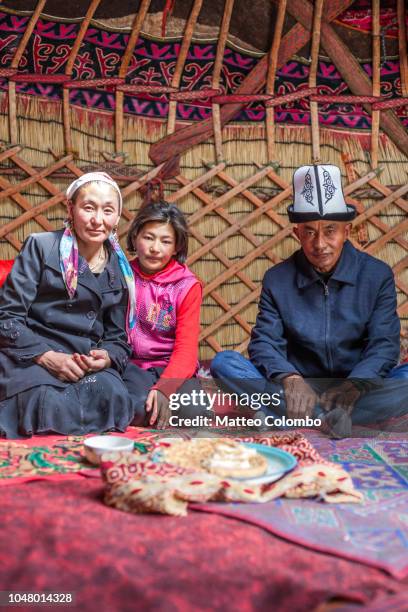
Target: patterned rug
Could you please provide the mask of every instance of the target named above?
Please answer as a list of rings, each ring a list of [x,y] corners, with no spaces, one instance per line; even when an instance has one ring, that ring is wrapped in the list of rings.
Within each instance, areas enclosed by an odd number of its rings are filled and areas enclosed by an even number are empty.
[[[291,541],[322,552],[329,553],[385,570],[399,580],[408,574],[408,437],[395,435],[370,440],[362,439],[330,440],[313,433],[307,436],[320,454],[331,461],[341,464],[351,475],[357,488],[364,496],[363,504],[319,504],[314,501],[281,499],[263,504],[197,504],[194,509],[218,513],[252,523]]]
[[[0,486],[9,485],[42,479],[55,480],[74,478],[80,476],[100,478],[99,468],[88,463],[83,453],[83,442],[86,437],[76,436],[35,436],[23,441],[0,440]],[[159,434],[153,431],[130,426],[124,434],[114,433],[117,435],[131,438],[135,440],[135,450],[145,454]]]
[[[395,577],[400,579],[408,575],[408,441],[406,435],[390,434],[371,439],[331,440],[317,433],[307,433],[308,438],[320,455],[329,460],[340,464],[350,473],[357,488],[364,496],[363,504],[321,504],[305,499],[298,500],[280,499],[262,504],[221,504],[215,503],[194,505],[193,509],[222,514],[257,525],[288,540],[322,552],[329,553],[385,570]],[[0,485],[11,485],[34,480],[62,480],[89,477],[100,478],[99,469],[87,463],[83,453],[83,437],[39,436],[23,441],[0,441]],[[157,438],[165,434],[152,430],[130,427],[125,434],[118,434],[134,439],[136,450],[143,454],[148,452]]]
[[[22,440],[10,440],[0,439],[0,486],[17,484],[35,480],[56,480],[74,478],[82,476],[100,478],[100,468],[92,465],[86,460],[83,448],[83,443],[87,436],[43,435],[45,436],[35,436]],[[115,436],[125,437],[133,439],[135,450],[141,454],[148,453],[159,438],[169,436],[168,432],[129,426],[124,434],[114,432]],[[190,438],[189,434],[178,431],[177,437]],[[230,433],[228,429],[219,429],[219,435],[226,435]],[[108,433],[104,435],[112,435]]]

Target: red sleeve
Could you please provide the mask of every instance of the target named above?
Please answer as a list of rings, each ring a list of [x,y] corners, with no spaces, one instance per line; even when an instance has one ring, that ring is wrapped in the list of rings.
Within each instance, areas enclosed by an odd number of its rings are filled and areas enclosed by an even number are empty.
[[[198,356],[198,347],[200,328],[200,310],[202,299],[202,289],[201,285],[198,281],[187,293],[178,309],[174,348],[168,364],[157,383],[151,388],[158,389],[168,396],[179,388],[183,384],[184,380],[192,377],[196,372]]]
[[[6,279],[12,268],[14,261],[15,260],[0,260],[0,287],[1,287]]]

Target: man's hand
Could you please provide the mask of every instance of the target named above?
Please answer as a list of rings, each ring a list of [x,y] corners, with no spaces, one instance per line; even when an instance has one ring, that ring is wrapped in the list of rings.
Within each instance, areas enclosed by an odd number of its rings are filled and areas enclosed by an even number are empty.
[[[322,420],[322,424],[321,431],[326,434],[335,439],[339,439],[351,437],[352,433],[352,421],[348,411],[338,407],[328,412]]]
[[[285,393],[286,408],[287,416],[290,418],[303,418],[307,416],[312,416],[313,410],[319,398],[307,382],[298,374],[286,376],[282,381]]]
[[[85,376],[87,369],[85,366],[77,362],[72,355],[50,350],[35,358],[35,362],[49,371],[53,375],[60,380],[67,382],[76,382]]]
[[[111,361],[108,352],[104,349],[94,349],[90,351],[89,355],[74,353],[73,358],[77,364],[82,368],[85,368],[85,372],[88,373],[95,372],[111,367]]]
[[[168,425],[171,412],[169,405],[169,399],[157,389],[154,389],[149,392],[145,405],[146,412],[151,414],[149,424],[153,425],[155,422],[158,429],[165,429]]]
[[[352,412],[354,405],[360,396],[360,392],[351,380],[345,380],[345,381],[323,393],[320,397],[320,406],[326,411],[331,411],[340,408],[347,412],[349,415]]]

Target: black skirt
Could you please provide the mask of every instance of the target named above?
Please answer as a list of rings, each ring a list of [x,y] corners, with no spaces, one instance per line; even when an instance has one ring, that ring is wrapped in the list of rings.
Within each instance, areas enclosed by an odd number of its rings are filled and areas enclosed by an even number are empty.
[[[76,383],[68,384],[64,387],[43,384],[18,393],[0,402],[0,436],[11,438],[19,438],[36,434],[55,433],[67,435],[80,435],[115,430],[124,431],[133,418],[132,403],[124,383],[116,373],[110,370],[104,370],[86,376]]]

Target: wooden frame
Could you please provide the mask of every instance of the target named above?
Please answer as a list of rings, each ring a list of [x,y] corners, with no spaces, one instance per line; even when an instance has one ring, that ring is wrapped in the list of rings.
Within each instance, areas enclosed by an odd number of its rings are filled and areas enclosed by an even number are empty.
[[[408,252],[408,218],[390,227],[380,216],[391,206],[405,216],[408,211],[408,182],[392,189],[378,179],[379,138],[381,128],[408,155],[408,138],[393,110],[396,106],[408,105],[408,66],[406,57],[401,57],[401,97],[391,100],[381,97],[379,29],[379,0],[373,0],[373,82],[369,80],[329,23],[351,4],[350,0],[316,1],[314,5],[307,0],[274,0],[279,5],[271,51],[263,57],[236,91],[229,95],[222,95],[219,88],[225,48],[234,0],[225,0],[225,10],[221,25],[211,88],[201,91],[180,91],[182,72],[203,0],[195,0],[187,23],[171,85],[148,87],[126,83],[128,68],[150,5],[150,0],[142,0],[116,77],[83,82],[72,78],[76,59],[88,27],[101,0],[91,0],[68,59],[64,75],[19,74],[18,67],[25,48],[47,1],[39,0],[9,67],[0,69],[0,74],[8,79],[9,146],[0,152],[0,162],[25,173],[26,177],[16,184],[0,177],[0,202],[10,201],[21,208],[19,216],[0,226],[0,239],[7,240],[17,252],[22,246],[16,232],[33,218],[46,232],[53,227],[47,215],[54,208],[64,202],[65,196],[53,178],[64,171],[67,177],[80,176],[84,172],[75,160],[75,147],[71,127],[70,88],[108,86],[115,90],[115,149],[112,154],[120,157],[123,149],[124,122],[123,105],[125,92],[152,91],[169,95],[169,110],[166,136],[151,146],[150,155],[155,165],[136,179],[122,180],[122,191],[125,204],[120,232],[123,238],[134,212],[126,207],[126,201],[135,196],[141,201],[140,189],[154,179],[164,181],[165,163],[171,163],[181,154],[213,134],[215,166],[203,168],[199,176],[191,180],[178,170],[172,178],[172,190],[167,200],[178,203],[192,197],[199,207],[189,216],[189,230],[198,246],[191,251],[188,263],[193,266],[205,257],[213,256],[223,270],[213,278],[203,280],[205,297],[212,300],[221,311],[202,331],[200,340],[215,352],[223,348],[222,329],[232,321],[240,328],[245,338],[236,347],[240,352],[246,349],[251,328],[244,311],[259,298],[260,287],[246,270],[260,256],[266,256],[271,265],[279,261],[278,248],[286,239],[297,240],[281,208],[290,202],[293,187],[276,172],[274,107],[300,98],[309,99],[311,111],[311,162],[320,160],[319,103],[361,102],[373,116],[371,140],[371,170],[361,177],[350,159],[344,156],[347,178],[344,190],[347,201],[357,207],[358,215],[354,222],[356,247],[377,255],[387,244],[394,243]],[[58,83],[62,88],[62,110],[65,153],[45,167],[36,169],[23,158],[24,146],[13,146],[19,140],[15,82],[35,79]],[[223,127],[245,104],[262,99],[266,108],[266,142],[269,164],[238,180],[232,176],[223,157]],[[308,87],[284,96],[276,95],[274,85],[277,69],[311,39],[311,63]],[[316,81],[318,55],[320,44],[330,56],[353,92],[347,96],[326,96],[317,94]],[[213,115],[211,119],[178,129],[176,118],[177,103],[181,100],[193,100],[207,96],[212,102]],[[408,283],[404,278],[408,265],[408,256],[403,256],[393,267],[398,290],[403,297],[398,309],[400,316],[408,316]],[[246,292],[236,303],[230,304],[223,294],[225,285],[235,277]],[[210,216],[215,214],[225,225],[216,237],[208,238],[200,227]],[[250,250],[235,262],[229,255],[229,242],[237,236],[250,246]],[[406,45],[403,0],[398,0],[399,50],[406,55]],[[365,185],[376,191],[381,200],[371,205],[364,204],[357,192]],[[39,204],[33,205],[23,190],[39,185],[48,194]],[[276,195],[264,201],[254,192],[256,184],[270,182]],[[237,218],[229,209],[238,197],[251,211]],[[251,227],[264,220],[272,230],[270,235],[262,240]],[[208,181],[216,181],[225,188],[222,195],[212,196],[204,189]],[[283,36],[286,11],[298,22]],[[379,235],[369,243],[367,230],[371,225]]]
[[[261,169],[251,176],[239,182],[228,174],[225,163],[221,163],[210,169],[205,169],[200,176],[191,181],[181,174],[175,177],[179,188],[167,198],[175,203],[188,196],[194,196],[203,206],[189,218],[190,234],[201,244],[189,256],[188,263],[192,265],[206,255],[211,253],[225,269],[214,278],[204,283],[204,296],[210,296],[224,312],[202,331],[200,339],[217,352],[223,347],[215,335],[231,320],[241,327],[247,338],[237,348],[242,351],[246,349],[251,327],[241,313],[249,304],[256,302],[260,293],[260,286],[252,281],[245,269],[261,255],[266,254],[272,265],[280,260],[275,251],[278,245],[289,236],[294,238],[291,225],[275,209],[284,202],[289,202],[292,195],[292,185],[283,180],[269,165]],[[6,239],[17,251],[22,243],[16,238],[15,230],[32,218],[45,230],[53,229],[46,216],[50,209],[64,202],[66,196],[53,184],[52,175],[65,168],[71,175],[78,176],[83,172],[73,160],[73,155],[65,156],[40,171],[36,170],[21,157],[21,147],[12,147],[0,153],[0,162],[7,160],[26,173],[28,177],[14,185],[4,178],[0,178],[0,201],[10,198],[23,209],[18,217],[0,227],[0,239]],[[376,170],[360,177],[349,162],[352,169],[351,176],[356,178],[344,186],[344,193],[348,202],[356,205],[359,213],[353,224],[356,228],[365,223],[372,223],[382,235],[364,246],[362,250],[374,255],[393,240],[407,252],[408,242],[402,235],[408,231],[408,219],[391,227],[379,219],[378,215],[394,204],[405,215],[408,211],[408,202],[403,196],[408,193],[408,182],[393,191],[379,181]],[[122,213],[125,220],[130,221],[134,215],[126,206],[126,200],[135,194],[159,173],[163,166],[157,166],[136,180],[130,180],[122,189],[125,205]],[[215,214],[227,222],[228,227],[214,238],[208,240],[196,226],[210,213]],[[235,276],[248,290],[244,297],[232,307],[222,295],[223,284]],[[401,316],[408,314],[408,285],[399,278],[408,267],[408,255],[394,265],[397,288],[405,298],[398,308]],[[236,263],[228,257],[228,240],[238,235],[243,236],[254,247]],[[265,177],[280,191],[266,202],[259,199],[250,189]],[[256,219],[269,219],[278,229],[268,238],[262,241],[249,228]],[[366,184],[382,196],[382,200],[366,209],[360,200],[352,196]],[[28,185],[39,184],[50,195],[42,202],[33,207],[22,192]],[[238,195],[252,206],[252,211],[238,219],[225,209]],[[213,197],[201,189],[203,185],[213,178],[217,178],[229,188],[221,196]],[[120,228],[120,235],[124,236],[128,228],[128,222]]]

